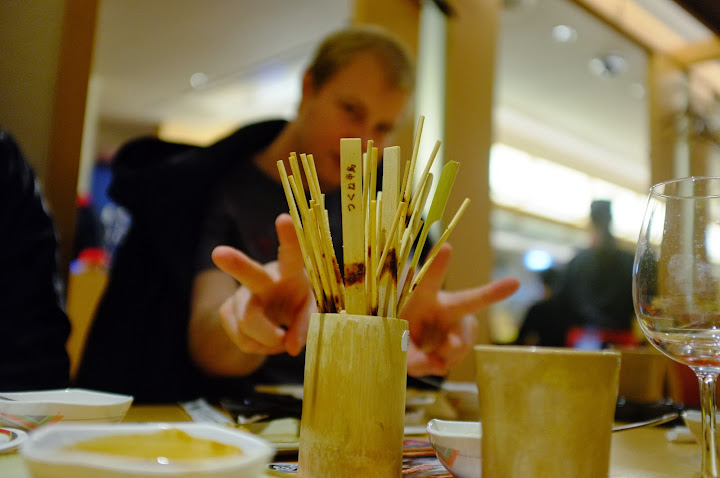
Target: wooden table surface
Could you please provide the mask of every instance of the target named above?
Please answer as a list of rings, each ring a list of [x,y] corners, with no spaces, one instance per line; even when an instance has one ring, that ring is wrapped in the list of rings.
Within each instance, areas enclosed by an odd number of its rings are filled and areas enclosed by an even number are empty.
[[[661,427],[650,427],[614,433],[612,437],[611,454],[610,478],[694,478],[698,475],[701,465],[700,446],[696,443],[676,443],[669,441],[666,435],[668,429]]]
[[[615,433],[612,438],[611,465],[610,478],[695,478],[700,470],[700,449],[696,443],[675,443],[668,440],[666,436],[667,428],[656,427],[638,429]],[[190,421],[188,415],[177,405],[141,405],[131,407],[123,421],[134,422],[163,421],[163,422]],[[31,478],[19,453],[0,455],[0,478]]]

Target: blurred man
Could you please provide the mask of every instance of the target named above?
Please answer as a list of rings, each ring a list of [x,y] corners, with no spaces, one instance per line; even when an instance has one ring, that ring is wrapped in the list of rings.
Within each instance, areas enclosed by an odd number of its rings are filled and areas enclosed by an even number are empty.
[[[340,138],[373,139],[380,152],[407,108],[414,86],[414,66],[404,47],[378,28],[356,27],[337,32],[324,39],[302,78],[302,96],[295,119],[270,121],[247,126],[209,148],[191,149],[137,175],[124,203],[134,214],[132,227],[115,260],[110,282],[89,338],[80,379],[85,386],[131,393],[144,400],[174,400],[182,396],[236,394],[258,383],[302,383],[304,367],[303,350],[314,302],[276,164],[292,152],[313,154],[320,186],[325,194],[332,238],[340,241]],[[420,334],[427,324],[445,332],[433,350],[421,350],[411,342],[408,354],[408,372],[412,375],[441,375],[471,350],[478,327],[471,313],[516,291],[518,281],[509,279],[475,289],[453,293],[439,290],[450,258],[450,247],[446,244],[404,310],[412,333]],[[143,199],[149,208],[169,207],[173,222],[135,207]],[[133,267],[123,249],[133,242],[144,263]],[[156,234],[140,241],[141,227],[153,228]],[[138,198],[137,185],[153,187],[148,194]]]
[[[591,203],[591,247],[580,252],[568,263],[558,297],[561,307],[562,313],[566,314],[573,327],[568,334],[568,344],[575,347],[590,348],[602,348],[611,344],[620,345],[636,345],[638,341],[633,331],[634,309],[632,297],[632,268],[635,254],[620,248],[610,230],[612,220],[610,200],[596,200]]]

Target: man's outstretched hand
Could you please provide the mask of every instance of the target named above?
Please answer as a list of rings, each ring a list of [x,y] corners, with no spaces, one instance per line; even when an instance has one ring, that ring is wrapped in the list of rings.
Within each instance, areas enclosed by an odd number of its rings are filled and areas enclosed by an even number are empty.
[[[237,280],[241,285],[237,292],[227,299],[219,309],[223,327],[235,344],[245,353],[268,355],[285,352],[298,356],[305,344],[310,313],[314,311],[314,303],[301,252],[291,217],[287,214],[281,214],[276,221],[279,244],[277,261],[263,265],[251,259],[241,251],[227,246],[218,246],[213,250],[212,258],[217,267]]]
[[[472,349],[478,330],[477,320],[472,314],[513,294],[519,287],[519,281],[514,278],[505,278],[479,287],[457,291],[445,291],[441,290],[451,255],[451,246],[445,243],[440,249],[434,261],[414,291],[401,313],[401,318],[408,319],[411,342],[408,354],[408,373],[413,376],[434,375],[445,375],[449,367],[457,363]]]
[[[299,354],[305,346],[310,315],[316,308],[299,245],[290,216],[282,213],[275,222],[279,240],[278,261],[262,265],[238,250],[227,246],[218,246],[213,252],[213,260],[220,269],[237,280],[242,285],[219,309],[224,330],[239,349],[245,353],[267,355],[287,352],[293,355]],[[408,374],[415,376],[446,374],[449,367],[459,362],[471,349],[477,335],[478,325],[473,313],[507,297],[518,289],[520,283],[514,278],[502,279],[480,287],[450,292],[441,289],[450,260],[451,248],[448,243],[440,248],[434,261],[401,312],[401,318],[408,320],[411,339],[408,352]]]

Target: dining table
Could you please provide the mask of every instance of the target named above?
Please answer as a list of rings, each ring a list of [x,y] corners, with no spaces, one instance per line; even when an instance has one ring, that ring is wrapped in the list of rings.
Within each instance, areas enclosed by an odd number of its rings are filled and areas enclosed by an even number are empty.
[[[660,478],[667,477],[677,478],[697,476],[700,469],[700,447],[691,438],[683,440],[670,440],[669,433],[672,429],[665,427],[645,427],[613,433],[611,444],[611,453],[609,478]],[[128,422],[185,422],[193,420],[179,404],[167,404],[155,405],[140,404],[131,406],[123,421]],[[31,474],[25,464],[21,455],[17,451],[0,455],[0,478],[31,478]],[[415,441],[428,440],[426,435],[415,435],[409,438]],[[292,456],[283,455],[275,457],[275,461],[293,460]],[[266,477],[281,476],[278,472],[268,471]],[[434,476],[438,475],[424,475],[414,472],[411,477]]]

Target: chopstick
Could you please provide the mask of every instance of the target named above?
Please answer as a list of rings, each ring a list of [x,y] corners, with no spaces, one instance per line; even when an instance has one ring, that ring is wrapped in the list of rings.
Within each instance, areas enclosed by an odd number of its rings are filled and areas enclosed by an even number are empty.
[[[431,227],[442,218],[460,164],[451,160],[443,167],[437,187],[432,193],[433,175],[430,171],[442,143],[437,141],[414,188],[414,178],[424,117],[420,115],[414,140],[411,158],[403,163],[398,145],[383,149],[383,171],[382,192],[377,192],[378,149],[370,139],[363,154],[360,138],[344,138],[340,140],[341,172],[340,184],[344,264],[339,264],[335,256],[324,195],[321,190],[312,154],[290,153],[288,161],[292,174],[288,175],[283,161],[277,161],[278,168],[305,265],[319,311],[388,317],[398,317],[435,259],[440,247],[445,243],[469,205],[469,199],[465,199],[422,264],[420,258]],[[397,290],[401,272],[406,269],[402,290]],[[424,221],[422,215],[429,200],[431,205]],[[310,199],[306,197],[305,183]],[[405,164],[401,175],[400,165]]]
[[[435,222],[441,219],[460,163],[454,161],[450,161],[444,166],[426,219],[416,246],[414,254],[404,282],[403,289],[400,300],[401,308],[410,292],[410,288],[414,274],[420,258],[430,227]]]
[[[345,294],[345,309],[348,314],[364,315],[366,311],[364,232],[365,228],[364,206],[362,202],[362,174],[361,143],[358,138],[343,138],[340,145],[341,159],[341,192],[344,270]]]
[[[433,247],[429,253],[422,267],[415,277],[414,277],[406,295],[400,299],[400,310],[402,310],[406,304],[409,297],[418,285],[434,260],[441,246],[445,243],[469,205],[470,201],[469,197],[465,199],[443,233],[438,241]]]
[[[319,310],[325,310],[323,297],[324,295],[315,271],[315,266],[310,258],[308,248],[305,240],[305,236],[295,200],[290,186],[289,181],[284,165],[283,161],[278,161],[277,165],[280,173],[281,181],[289,206],[290,215],[291,215],[300,247],[305,263],[306,268],[311,285],[313,289],[317,305]]]
[[[383,161],[382,207],[379,245],[381,252],[375,276],[380,283],[378,289],[378,301],[379,309],[378,313],[382,316],[394,317],[396,307],[397,271],[398,267],[397,256],[397,235],[399,220],[405,216],[398,205],[401,192],[401,185],[399,181],[400,151],[399,146],[384,148]],[[388,255],[391,249],[393,253],[388,260]]]

